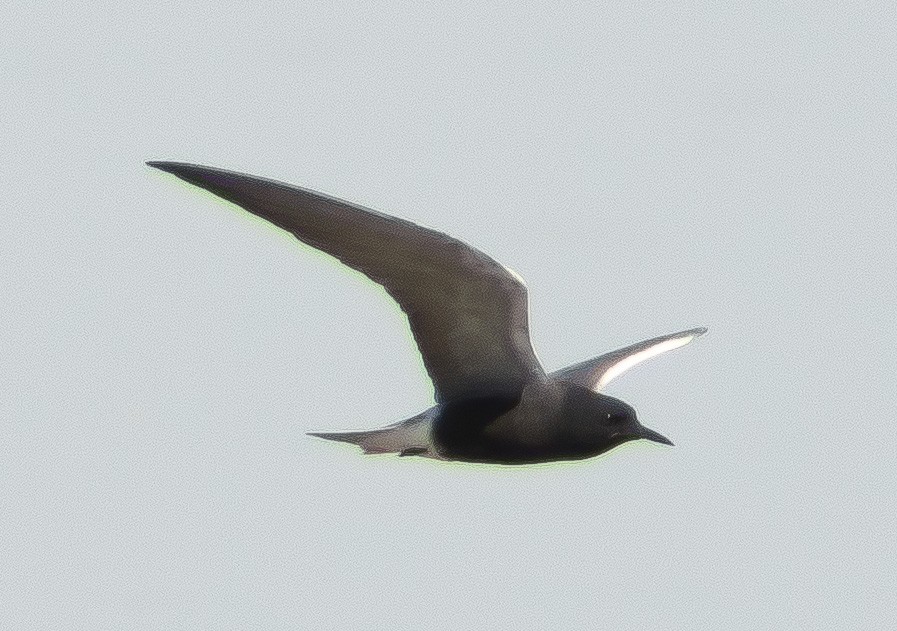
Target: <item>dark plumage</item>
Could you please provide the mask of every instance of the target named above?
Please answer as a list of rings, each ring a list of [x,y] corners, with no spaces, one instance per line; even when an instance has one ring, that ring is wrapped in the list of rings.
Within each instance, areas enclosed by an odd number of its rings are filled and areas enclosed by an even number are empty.
[[[685,344],[707,331],[699,328],[651,339],[546,375],[534,352],[529,337],[526,287],[518,276],[481,252],[445,234],[309,190],[266,179],[209,167],[171,162],[146,163],[217,194],[293,234],[299,240],[333,256],[382,285],[404,310],[435,390],[436,405],[410,419],[377,430],[311,435],[358,445],[367,453],[394,453],[452,460],[516,464],[588,458],[628,441],[642,438],[672,445],[667,439],[639,424],[632,406],[598,392],[607,382],[639,362]]]

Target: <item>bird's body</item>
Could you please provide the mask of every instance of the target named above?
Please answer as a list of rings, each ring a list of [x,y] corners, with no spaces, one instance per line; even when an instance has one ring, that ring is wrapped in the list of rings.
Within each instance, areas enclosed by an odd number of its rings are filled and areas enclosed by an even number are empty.
[[[526,287],[518,276],[481,252],[442,233],[309,190],[233,172],[183,163],[149,162],[153,166],[202,187],[293,233],[298,239],[333,256],[382,285],[404,310],[435,388],[436,405],[410,419],[379,429],[359,432],[315,433],[311,435],[358,445],[367,453],[393,453],[459,461],[518,464],[593,457],[629,440],[644,439],[671,444],[666,438],[640,425],[631,406],[598,392],[607,382],[636,363],[685,344],[706,331],[701,328],[654,338],[546,375],[534,352],[529,337]]]
[[[503,464],[526,464],[559,460],[578,460],[598,455],[632,438],[633,430],[641,437],[667,443],[666,439],[650,430],[631,427],[635,412],[623,402],[595,392],[583,386],[557,379],[545,379],[527,383],[518,396],[475,398],[437,405],[405,421],[375,430],[358,432],[316,433],[311,435],[358,445],[367,453],[397,453],[401,455],[417,455],[440,459]],[[596,419],[596,411],[604,417]]]
[[[555,460],[574,460],[594,456],[611,448],[622,435],[614,436],[630,418],[630,408],[621,402],[568,382],[546,379],[526,384],[517,400],[500,399],[484,402],[475,400],[447,406],[438,418],[433,430],[437,452],[456,460],[510,464],[523,464]],[[618,410],[620,421],[606,425],[594,417],[596,413],[610,414],[609,410]]]

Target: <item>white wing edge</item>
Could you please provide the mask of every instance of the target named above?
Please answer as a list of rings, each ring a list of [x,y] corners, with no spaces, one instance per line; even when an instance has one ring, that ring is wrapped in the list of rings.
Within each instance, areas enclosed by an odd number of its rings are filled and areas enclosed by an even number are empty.
[[[679,338],[668,339],[646,349],[627,356],[611,366],[602,374],[594,387],[599,391],[611,381],[621,374],[640,363],[661,354],[683,346],[689,343],[697,337],[704,333],[703,332]]]
[[[551,377],[573,382],[600,391],[611,381],[637,364],[671,350],[684,346],[708,331],[703,327],[665,335],[640,342],[554,372]]]

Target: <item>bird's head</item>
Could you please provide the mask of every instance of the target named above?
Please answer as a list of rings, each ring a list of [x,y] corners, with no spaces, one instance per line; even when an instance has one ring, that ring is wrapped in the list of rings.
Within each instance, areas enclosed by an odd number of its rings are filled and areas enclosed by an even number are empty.
[[[606,395],[598,394],[596,404],[593,408],[593,430],[602,435],[607,442],[615,445],[633,440],[644,439],[668,445],[674,445],[671,441],[657,432],[645,427],[638,421],[636,412],[633,407],[618,399]]]

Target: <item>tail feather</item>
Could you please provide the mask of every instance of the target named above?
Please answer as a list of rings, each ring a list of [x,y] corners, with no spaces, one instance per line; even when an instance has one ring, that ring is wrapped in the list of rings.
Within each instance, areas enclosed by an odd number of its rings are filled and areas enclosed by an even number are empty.
[[[362,448],[365,453],[388,453],[394,451],[400,451],[400,449],[390,449],[389,441],[385,440],[383,434],[388,432],[385,430],[372,430],[370,431],[342,432],[325,433],[327,432],[310,432],[308,435],[328,440],[348,443],[356,445]]]
[[[357,445],[367,454],[396,453],[411,455],[428,455],[432,457],[436,457],[432,450],[429,432],[429,426],[430,416],[426,413],[417,416],[397,424],[382,428],[366,431],[334,432],[313,432],[308,434],[314,437]]]
[[[335,432],[331,433],[323,432],[309,432],[307,435],[324,439],[355,444],[360,444],[361,440],[370,432]]]

